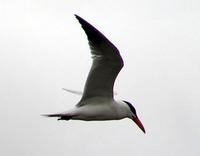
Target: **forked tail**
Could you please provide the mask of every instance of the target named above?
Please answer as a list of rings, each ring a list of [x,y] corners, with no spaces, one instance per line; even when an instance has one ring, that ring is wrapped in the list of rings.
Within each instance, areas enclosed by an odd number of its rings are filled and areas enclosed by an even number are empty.
[[[48,117],[58,117],[58,120],[70,120],[72,116],[67,115],[65,114],[58,113],[54,114],[44,114],[41,116]]]

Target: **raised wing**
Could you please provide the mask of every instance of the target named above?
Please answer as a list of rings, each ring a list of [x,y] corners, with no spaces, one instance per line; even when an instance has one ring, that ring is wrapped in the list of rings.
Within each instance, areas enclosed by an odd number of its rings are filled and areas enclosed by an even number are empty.
[[[78,20],[80,23],[86,34],[88,39],[91,52],[93,61],[92,66],[88,75],[85,85],[83,95],[81,101],[91,98],[100,96],[102,97],[113,98],[113,88],[115,80],[118,74],[123,66],[123,61],[117,48],[100,32],[90,24],[79,16],[75,15]]]

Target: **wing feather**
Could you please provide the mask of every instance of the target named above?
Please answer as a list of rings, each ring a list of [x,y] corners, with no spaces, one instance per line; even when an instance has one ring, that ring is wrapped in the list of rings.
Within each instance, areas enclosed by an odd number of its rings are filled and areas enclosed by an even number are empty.
[[[124,64],[119,52],[119,51],[105,36],[94,27],[82,18],[77,15],[75,15],[84,30],[86,34],[88,39],[93,61],[91,68],[86,81],[83,94],[81,100],[85,100],[89,98],[97,97],[98,96],[110,98],[113,98],[113,88],[115,80],[118,74],[122,68]]]

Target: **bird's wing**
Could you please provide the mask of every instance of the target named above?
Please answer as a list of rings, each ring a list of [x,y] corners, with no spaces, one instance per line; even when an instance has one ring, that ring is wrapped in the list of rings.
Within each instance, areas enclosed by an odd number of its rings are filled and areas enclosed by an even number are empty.
[[[65,88],[61,88],[64,90],[70,93],[78,95],[82,95],[83,93],[80,91],[69,89]]]
[[[124,64],[119,52],[117,48],[100,32],[90,24],[79,16],[75,15],[78,20],[80,23],[86,34],[88,39],[91,52],[93,61],[92,65],[85,84],[84,91],[82,97],[82,101],[86,100],[90,98],[97,97],[113,98],[113,88],[115,80],[118,74],[122,68]]]
[[[83,95],[83,92],[76,90],[64,88],[61,88],[64,90],[70,93],[78,95]],[[117,95],[117,93],[118,92],[114,91],[114,95]]]

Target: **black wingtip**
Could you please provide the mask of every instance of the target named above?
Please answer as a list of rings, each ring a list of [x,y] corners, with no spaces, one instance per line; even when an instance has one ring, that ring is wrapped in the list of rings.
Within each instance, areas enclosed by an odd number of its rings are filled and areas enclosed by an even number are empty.
[[[86,21],[78,15],[76,14],[74,14],[75,18],[81,23],[83,22],[81,21]]]
[[[76,14],[73,15],[77,18],[78,18],[80,17]]]
[[[86,34],[88,38],[88,40],[93,42],[94,43],[98,44],[102,42],[104,40],[106,40],[108,42],[110,41],[100,32],[93,26],[81,17],[76,14],[74,14],[77,20],[78,20]],[[97,44],[96,46],[98,46]]]
[[[88,26],[93,27],[93,26],[81,17],[79,15],[75,14],[74,15],[81,25],[82,25],[83,29]]]
[[[120,59],[120,63],[123,67],[123,61],[120,55],[118,50],[104,35],[92,25],[81,17],[76,14],[74,14],[74,15],[81,25],[81,26],[85,32],[89,41],[90,48],[93,50],[95,48],[99,50],[103,47],[109,47],[109,48],[114,50],[118,54],[115,54],[111,52],[110,55],[115,55]],[[101,44],[104,44],[104,46],[101,46]]]

